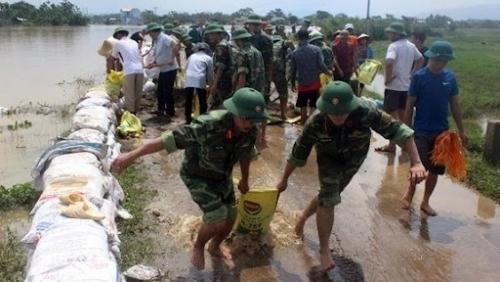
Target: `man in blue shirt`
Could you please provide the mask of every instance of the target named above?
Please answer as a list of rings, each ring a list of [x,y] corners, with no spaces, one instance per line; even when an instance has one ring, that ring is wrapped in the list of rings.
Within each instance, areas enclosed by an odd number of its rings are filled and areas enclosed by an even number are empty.
[[[404,120],[407,125],[411,127],[414,106],[416,108],[416,112],[413,124],[415,135],[415,141],[421,160],[428,172],[428,176],[425,183],[425,190],[423,199],[420,207],[423,212],[430,216],[435,216],[438,214],[429,206],[429,199],[437,183],[438,175],[444,174],[445,168],[431,163],[430,157],[437,137],[443,132],[449,129],[448,118],[448,112],[450,108],[454,120],[458,129],[463,146],[466,147],[468,140],[463,126],[461,112],[458,101],[458,88],[455,75],[450,71],[445,68],[449,61],[455,59],[455,56],[451,44],[446,41],[435,41],[425,55],[429,58],[429,62],[428,66],[417,71],[414,75],[411,80],[407,103],[405,111]],[[403,208],[409,209],[417,185],[411,184],[402,200]]]

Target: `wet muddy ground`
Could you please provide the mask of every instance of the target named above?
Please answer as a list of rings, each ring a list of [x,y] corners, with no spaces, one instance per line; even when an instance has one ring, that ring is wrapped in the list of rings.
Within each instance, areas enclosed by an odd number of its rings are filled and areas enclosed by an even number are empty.
[[[342,195],[342,204],[336,208],[336,217],[330,245],[337,267],[326,276],[318,270],[318,242],[314,217],[307,223],[304,243],[298,241],[293,235],[294,215],[307,205],[318,189],[315,157],[313,152],[306,167],[297,170],[290,180],[288,189],[281,197],[271,228],[271,246],[255,250],[257,244],[246,238],[227,243],[228,247],[236,252],[234,261],[223,261],[207,257],[207,269],[201,272],[193,269],[189,262],[189,249],[195,237],[201,214],[179,177],[178,172],[182,159],[182,151],[168,156],[164,153],[146,157],[140,162],[148,168],[148,180],[145,186],[159,191],[159,196],[151,202],[147,212],[155,213],[161,232],[157,237],[157,243],[163,254],[149,261],[169,275],[165,281],[492,281],[499,281],[500,271],[497,266],[500,259],[500,208],[492,201],[444,177],[440,179],[430,204],[440,213],[437,217],[430,218],[421,213],[418,208],[423,193],[421,184],[415,196],[413,207],[410,211],[402,210],[399,200],[403,195],[407,185],[406,176],[409,166],[408,158],[401,151],[390,155],[371,152],[357,175]],[[276,185],[280,178],[287,156],[300,129],[299,125],[283,124],[268,127],[267,143],[260,145],[261,155],[252,164],[250,182],[253,187],[264,187]],[[144,140],[158,136],[162,130],[183,123],[180,109],[178,118],[168,125],[146,114],[139,115],[147,128]],[[384,139],[374,133],[373,147],[385,143]],[[237,178],[240,170],[236,167],[233,172]],[[137,146],[139,141],[126,141]]]

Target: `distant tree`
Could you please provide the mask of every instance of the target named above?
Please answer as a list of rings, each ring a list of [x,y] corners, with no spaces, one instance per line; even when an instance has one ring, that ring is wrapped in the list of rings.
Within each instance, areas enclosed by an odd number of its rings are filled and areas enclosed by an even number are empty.
[[[143,10],[145,11],[141,12],[141,18],[144,24],[150,24],[148,23],[156,22],[158,17],[157,16],[154,12],[155,11],[149,10]]]
[[[326,11],[318,10],[316,13],[316,18],[321,20],[323,19],[332,18],[333,16],[333,15]]]
[[[348,16],[344,13],[338,13],[340,14],[336,14],[335,17],[335,18],[342,19],[343,19],[343,20],[348,18]]]
[[[275,18],[273,17],[278,17],[286,19],[287,17],[285,13],[280,8],[276,8],[276,9],[270,11],[266,14],[265,18],[270,19]]]
[[[255,14],[254,10],[252,8],[248,7],[240,9],[231,15],[234,17],[247,17],[252,14]]]
[[[299,18],[296,16],[290,13],[286,16],[288,17],[286,17],[290,24],[295,24],[299,22]]]

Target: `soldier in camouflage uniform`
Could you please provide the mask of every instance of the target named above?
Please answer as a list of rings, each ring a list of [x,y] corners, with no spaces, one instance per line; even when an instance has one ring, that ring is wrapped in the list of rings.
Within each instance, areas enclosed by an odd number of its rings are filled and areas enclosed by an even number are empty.
[[[246,26],[247,30],[252,36],[250,41],[255,48],[261,52],[264,62],[266,73],[265,77],[266,79],[264,88],[262,92],[265,95],[266,101],[269,101],[270,89],[270,84],[272,80],[273,70],[272,68],[273,64],[273,43],[271,37],[265,33],[264,34],[261,30],[262,21],[260,16],[256,15],[250,15],[246,22]]]
[[[139,157],[165,150],[170,154],[184,148],[184,158],[180,171],[181,178],[187,187],[194,202],[199,206],[203,213],[203,223],[199,230],[198,235],[191,254],[191,263],[198,269],[204,269],[204,250],[207,242],[211,241],[207,250],[214,255],[227,259],[231,259],[231,255],[221,249],[220,245],[229,234],[233,226],[236,216],[235,197],[232,173],[233,167],[236,163],[240,164],[242,178],[238,185],[238,189],[244,194],[249,190],[248,182],[250,162],[257,154],[255,143],[257,135],[256,123],[269,118],[266,108],[266,104],[260,92],[249,88],[243,88],[235,93],[233,97],[223,102],[227,110],[212,111],[195,119],[191,124],[179,126],[174,131],[167,131],[157,138],[128,153],[120,155],[113,163],[113,170],[121,172]]]
[[[285,32],[285,26],[283,25],[277,25],[276,28],[276,35],[282,36],[283,40],[289,39],[288,38]]]
[[[234,71],[233,54],[230,43],[223,39],[222,35],[224,31],[221,27],[215,24],[211,24],[206,27],[204,32],[208,37],[212,44],[216,44],[216,48],[213,56],[215,76],[215,81],[210,90],[210,108],[214,109],[222,106],[222,102],[231,96],[233,88],[232,81],[232,75]]]
[[[273,25],[267,25],[264,29],[264,31],[267,35],[272,36],[273,34],[273,32],[275,28]]]
[[[321,48],[324,59],[324,62],[328,69],[329,70],[333,72],[333,67],[334,57],[333,53],[331,49],[324,41],[324,36],[320,33],[315,33],[310,36],[309,43],[317,46]]]
[[[185,47],[186,61],[194,53],[192,49],[193,47],[192,38],[187,34],[183,34],[181,38],[181,40]]]
[[[273,38],[274,45],[273,46],[273,82],[277,91],[279,95],[281,118],[282,120],[286,120],[286,108],[288,100],[288,82],[286,77],[287,63],[287,47],[285,44],[285,42],[280,35],[274,35]]]
[[[318,196],[314,197],[310,204],[300,215],[295,229],[296,235],[302,237],[304,225],[307,219],[315,213],[317,214],[318,233],[320,245],[320,257],[322,269],[328,271],[335,266],[328,244],[334,219],[334,207],[341,202],[340,194],[349,183],[360,167],[367,155],[369,149],[372,129],[386,138],[391,139],[400,145],[405,146],[412,164],[408,176],[411,183],[418,183],[426,178],[426,172],[419,157],[413,137],[413,130],[402,123],[393,119],[387,114],[379,110],[370,102],[361,100],[355,96],[350,86],[346,82],[337,81],[328,83],[322,95],[317,101],[317,107],[319,111],[309,118],[300,135],[294,145],[286,166],[282,180],[277,187],[279,191],[285,191],[288,179],[296,167],[301,167],[305,165],[313,145],[316,149],[316,154],[320,187]]]

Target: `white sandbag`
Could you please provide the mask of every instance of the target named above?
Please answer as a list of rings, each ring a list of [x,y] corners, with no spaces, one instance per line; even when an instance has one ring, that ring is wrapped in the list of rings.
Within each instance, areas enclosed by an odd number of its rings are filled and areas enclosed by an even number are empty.
[[[106,177],[100,169],[92,165],[84,165],[62,164],[60,165],[52,165],[43,173],[43,185],[44,189],[39,199],[33,208],[30,214],[34,214],[42,204],[48,200],[58,198],[60,195],[74,193],[79,193],[91,200],[94,198],[99,199],[103,199],[103,196],[107,193],[109,184],[106,181]]]
[[[104,107],[109,109],[112,108],[112,104],[110,100],[108,99],[100,98],[97,97],[93,98],[88,98],[83,100],[77,104],[75,108],[77,110],[75,111],[81,110],[81,109],[86,107],[97,106]]]
[[[146,82],[143,87],[143,93],[147,93],[145,94],[155,91],[156,85],[150,80],[146,81]]]
[[[111,99],[110,97],[104,89],[102,90],[93,90],[86,93],[82,99],[93,98],[98,98],[107,99],[111,101]]]
[[[82,153],[74,153],[63,155],[58,156],[52,159],[49,166],[66,165],[91,165],[100,168],[102,167],[101,163],[98,158],[94,154],[85,152],[80,152]]]
[[[121,253],[119,247],[121,242],[118,236],[118,228],[115,220],[117,215],[117,211],[116,207],[112,202],[108,200],[104,200],[100,211],[105,215],[105,218],[101,221],[106,231],[108,238],[108,242],[110,246],[110,251],[114,254],[117,259],[121,260]]]
[[[73,118],[72,126],[73,130],[77,130],[85,128],[98,130],[103,133],[107,133],[110,128],[111,124],[116,122],[116,116],[112,115],[110,110],[102,107],[88,107],[80,110],[76,112]]]
[[[76,131],[72,133],[68,136],[68,139],[70,139],[88,142],[105,144],[107,138],[106,137],[103,133],[97,130],[84,128]]]
[[[68,228],[64,226],[79,226],[88,225],[97,228],[101,225],[94,220],[88,219],[69,218],[61,214],[61,204],[58,198],[54,198],[47,201],[40,205],[32,220],[31,226],[28,232],[20,241],[27,244],[30,249],[34,249],[42,237],[53,228]],[[97,206],[88,200],[87,203],[92,210],[98,211]]]
[[[70,224],[71,225],[59,225],[50,229],[39,241],[31,259],[30,267],[27,274],[26,282],[56,282],[85,281],[114,282],[121,281],[116,261],[113,255],[109,252],[106,232],[102,226]]]

